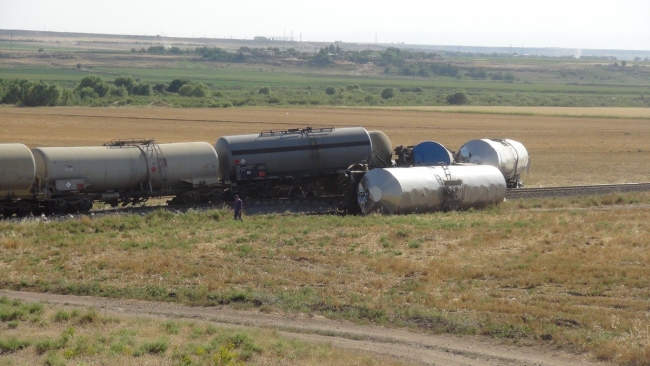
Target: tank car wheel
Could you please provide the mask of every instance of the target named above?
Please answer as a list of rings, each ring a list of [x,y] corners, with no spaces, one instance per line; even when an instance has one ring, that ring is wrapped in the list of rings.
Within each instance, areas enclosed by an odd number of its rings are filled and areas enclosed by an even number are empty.
[[[105,202],[110,205],[113,208],[117,207],[119,204],[120,203],[116,200],[113,200]]]
[[[246,198],[250,196],[250,193],[248,189],[249,188],[241,187],[238,190],[238,195],[242,198]]]
[[[303,197],[303,192],[302,188],[298,187],[293,187],[289,192],[288,196],[291,198],[296,198]]]
[[[259,189],[252,189],[247,193],[247,197],[251,199],[258,199],[262,197],[261,193],[260,193]],[[240,195],[242,195],[241,192]]]
[[[270,198],[273,193],[273,184],[272,182],[267,180],[268,181],[263,181],[259,183],[258,188],[258,190],[260,198]]]
[[[52,199],[54,200],[49,201],[47,206],[50,213],[56,215],[60,215],[65,213],[68,207],[68,206],[67,202],[63,199]]]
[[[200,202],[201,197],[200,196],[197,192],[188,192],[182,196],[182,199],[183,203],[188,204],[195,204],[199,202]]]
[[[14,212],[14,210],[6,208],[2,208],[1,211],[2,216],[6,218],[9,218],[13,216]]]
[[[38,203],[36,206],[35,204],[32,210],[32,215],[35,216],[40,216],[46,213],[47,210],[46,207],[39,206]]]
[[[80,200],[80,202],[75,205],[79,213],[87,213],[92,209],[93,205],[93,201],[87,198],[84,198]]]
[[[219,203],[223,202],[224,198],[222,192],[220,191],[216,191],[207,196],[207,201],[213,204]]]
[[[16,215],[19,217],[24,217],[30,214],[35,206],[34,203],[27,201],[19,201],[16,211]]]

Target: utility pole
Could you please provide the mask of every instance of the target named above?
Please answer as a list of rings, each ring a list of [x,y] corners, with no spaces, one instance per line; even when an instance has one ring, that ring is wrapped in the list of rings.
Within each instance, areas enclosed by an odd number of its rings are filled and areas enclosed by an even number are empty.
[[[10,42],[10,50],[14,49],[13,48],[13,32],[11,32],[10,35],[11,35]]]

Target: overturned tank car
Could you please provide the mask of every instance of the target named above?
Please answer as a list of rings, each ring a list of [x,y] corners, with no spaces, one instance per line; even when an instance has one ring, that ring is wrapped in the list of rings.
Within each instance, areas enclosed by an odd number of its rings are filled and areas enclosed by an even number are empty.
[[[528,172],[530,165],[530,156],[523,144],[514,140],[506,139],[481,139],[479,140],[472,140],[464,144],[458,151],[455,157],[456,163],[468,163],[482,165],[490,165],[498,168],[502,173],[506,179],[508,188],[522,188],[523,184],[520,177],[522,173]]]
[[[390,214],[399,214],[420,213],[454,209],[481,208],[504,200],[507,188],[504,176],[497,168],[490,166],[466,165],[457,165],[449,166],[374,169],[367,172],[360,181],[357,194],[360,211],[364,214],[375,212]]]

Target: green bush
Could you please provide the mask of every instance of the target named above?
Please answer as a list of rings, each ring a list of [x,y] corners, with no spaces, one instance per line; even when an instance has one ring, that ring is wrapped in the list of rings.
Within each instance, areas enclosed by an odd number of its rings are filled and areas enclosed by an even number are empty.
[[[393,98],[393,97],[395,93],[393,88],[385,88],[384,90],[383,88],[381,95],[382,99],[388,99]]]
[[[26,340],[20,340],[14,337],[7,339],[0,339],[0,354],[11,353],[25,348],[29,346],[30,342]]]
[[[326,88],[325,93],[328,95],[332,95],[336,94],[336,89],[334,87],[330,86]]]
[[[144,343],[140,346],[139,350],[134,353],[135,356],[139,356],[146,353],[159,355],[165,352],[169,346],[169,341],[163,338],[161,338],[151,342]]]
[[[190,84],[190,80],[186,79],[174,79],[167,88],[167,91],[173,93],[177,93],[181,87],[187,84]]]
[[[455,105],[461,105],[468,104],[468,98],[467,96],[464,92],[460,91],[449,95],[446,97],[446,101],[448,104]]]
[[[76,89],[78,92],[86,88],[90,88],[100,97],[104,97],[110,90],[109,86],[101,77],[93,75],[83,77]]]
[[[264,87],[260,88],[258,93],[260,94],[269,95],[270,93],[270,88],[268,87]]]
[[[178,94],[185,97],[190,97],[194,91],[194,86],[191,84],[186,84],[184,85],[178,89]]]
[[[94,89],[90,87],[86,87],[79,90],[79,94],[80,98],[84,99],[85,98],[93,99],[94,98],[98,98],[99,96],[94,90]]]
[[[209,92],[209,88],[204,84],[200,83],[196,85],[195,86],[191,94],[192,97],[196,97],[200,98],[208,96]]]

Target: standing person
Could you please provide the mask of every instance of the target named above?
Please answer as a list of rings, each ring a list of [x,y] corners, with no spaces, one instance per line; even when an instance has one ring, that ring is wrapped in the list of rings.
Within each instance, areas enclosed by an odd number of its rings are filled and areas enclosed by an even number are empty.
[[[243,202],[239,197],[240,196],[236,195],[234,197],[235,201],[234,206],[234,220],[240,219],[238,220],[243,221],[241,217],[241,214]]]

